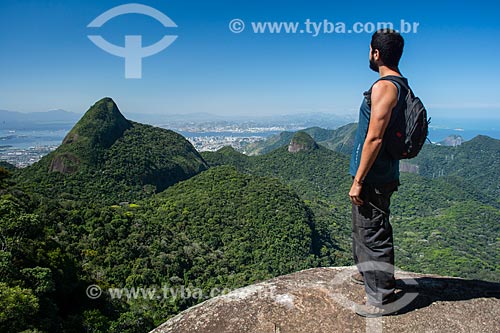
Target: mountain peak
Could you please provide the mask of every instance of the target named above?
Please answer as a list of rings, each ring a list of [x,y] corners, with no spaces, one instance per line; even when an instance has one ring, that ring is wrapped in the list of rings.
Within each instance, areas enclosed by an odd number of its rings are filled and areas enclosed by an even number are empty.
[[[122,115],[113,99],[105,97],[94,104],[75,125],[63,140],[62,144],[58,149],[60,153],[53,161],[49,169],[51,171],[56,171],[64,173],[71,173],[77,170],[79,164],[97,165],[102,156],[100,156],[103,149],[109,148],[117,139],[121,137],[126,130],[132,127],[132,124]]]
[[[64,191],[72,186],[78,187],[80,198],[93,201],[98,192],[99,201],[117,202],[140,198],[159,192],[180,181],[185,180],[207,169],[208,165],[190,142],[181,135],[171,130],[129,121],[122,115],[112,98],[104,98],[93,104],[67,135],[59,147],[28,168],[23,170],[26,179],[70,179],[68,188],[62,184],[55,190],[51,186],[49,195],[55,197],[62,194],[71,196],[70,192]],[[41,193],[46,194],[47,188],[37,187]],[[62,178],[57,173],[64,175]]]
[[[466,143],[469,144],[480,144],[485,145],[491,148],[497,148],[500,142],[500,140],[490,137],[486,135],[478,135]]]
[[[122,135],[125,130],[131,127],[130,122],[122,115],[114,101],[110,97],[105,97],[97,102],[92,106],[89,109],[73,128],[63,142],[64,145],[78,139],[77,136],[83,136],[91,139],[92,143],[96,145],[100,145],[104,147],[109,147],[116,139]],[[75,133],[77,137],[75,139]]]
[[[301,151],[308,151],[312,150],[317,149],[320,147],[318,145],[315,141],[310,135],[303,131],[299,131],[294,134],[294,135],[291,140],[288,147],[288,152],[295,153]]]

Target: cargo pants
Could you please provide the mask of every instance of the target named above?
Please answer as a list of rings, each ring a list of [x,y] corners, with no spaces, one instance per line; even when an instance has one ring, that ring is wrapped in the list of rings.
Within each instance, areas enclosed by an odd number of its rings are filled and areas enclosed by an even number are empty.
[[[400,181],[395,181],[388,184],[377,186],[369,184],[363,184],[361,198],[364,202],[362,206],[352,205],[352,249],[354,261],[364,278],[366,292],[368,303],[376,306],[380,306],[386,303],[393,294],[395,289],[393,232],[392,227],[389,221],[390,208],[390,198],[395,190],[396,192]]]

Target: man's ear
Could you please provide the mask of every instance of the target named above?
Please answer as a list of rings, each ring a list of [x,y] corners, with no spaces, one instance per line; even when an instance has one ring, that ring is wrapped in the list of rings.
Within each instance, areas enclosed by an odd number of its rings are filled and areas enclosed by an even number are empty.
[[[380,53],[378,49],[374,49],[376,50],[373,50],[372,54],[373,58],[373,60],[377,61],[380,60]]]

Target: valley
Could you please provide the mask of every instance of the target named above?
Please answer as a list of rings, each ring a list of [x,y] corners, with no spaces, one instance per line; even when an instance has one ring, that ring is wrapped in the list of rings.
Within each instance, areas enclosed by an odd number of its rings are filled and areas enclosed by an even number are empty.
[[[141,287],[194,288],[207,292],[216,288],[234,289],[308,268],[352,265],[350,246],[350,206],[347,195],[351,180],[347,172],[355,124],[350,124],[331,130],[313,127],[297,132],[283,132],[246,146],[252,155],[243,154],[229,145],[214,151],[200,151],[185,137],[174,131],[135,122],[125,118],[111,98],[105,98],[95,103],[65,136],[60,145],[31,166],[19,169],[5,162],[0,163],[0,266],[3,297],[0,301],[8,320],[1,322],[0,330],[82,331],[135,332],[153,328],[202,300],[194,298],[147,299],[143,298],[117,299],[105,291],[111,288],[137,288]],[[500,141],[486,136],[478,136],[455,146],[426,145],[418,157],[407,162],[409,172],[402,172],[401,186],[393,197],[391,220],[395,230],[396,265],[404,270],[500,282],[500,218],[499,183],[491,180],[500,179]],[[84,296],[89,286],[97,286],[104,291],[97,299]]]

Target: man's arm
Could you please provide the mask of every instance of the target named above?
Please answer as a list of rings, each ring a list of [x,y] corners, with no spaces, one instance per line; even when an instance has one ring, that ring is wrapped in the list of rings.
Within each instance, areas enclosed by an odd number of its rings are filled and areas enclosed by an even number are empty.
[[[363,181],[376,159],[381,148],[383,137],[391,117],[392,109],[397,105],[397,89],[394,84],[388,81],[380,80],[372,87],[371,104],[371,115],[367,135],[363,147],[361,155],[360,163],[349,194],[352,202],[356,205],[364,204],[360,197]]]

